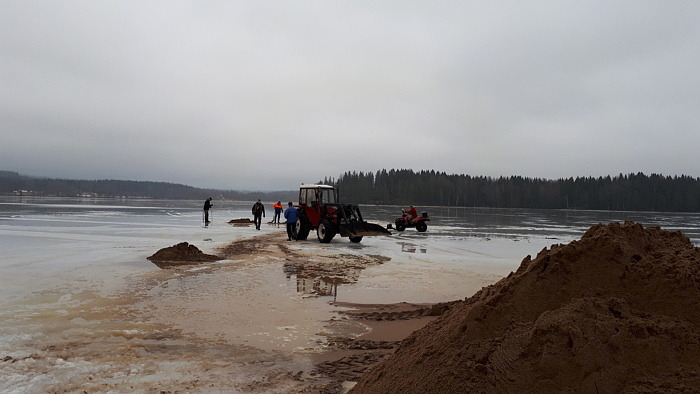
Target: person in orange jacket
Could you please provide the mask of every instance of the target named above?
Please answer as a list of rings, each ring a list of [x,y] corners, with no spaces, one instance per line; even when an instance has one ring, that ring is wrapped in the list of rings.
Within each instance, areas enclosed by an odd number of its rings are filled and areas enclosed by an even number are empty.
[[[279,200],[278,202],[273,205],[274,210],[274,214],[273,218],[272,223],[275,223],[279,224],[280,222],[280,217],[284,207],[283,206]]]

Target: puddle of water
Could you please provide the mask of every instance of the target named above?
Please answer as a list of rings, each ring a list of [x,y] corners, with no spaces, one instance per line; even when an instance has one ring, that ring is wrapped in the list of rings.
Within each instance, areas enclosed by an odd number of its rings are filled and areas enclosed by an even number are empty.
[[[232,280],[233,272],[210,271],[186,273],[157,272],[144,277],[121,294],[106,297],[94,291],[78,291],[72,288],[55,289],[3,308],[0,338],[0,392],[83,392],[150,392],[154,389],[169,391],[218,391],[233,392],[259,390],[274,392],[291,392],[310,385],[298,377],[299,372],[314,370],[304,351],[319,351],[322,345],[315,338],[327,317],[321,315],[318,308],[307,308],[309,303],[318,301],[286,296],[266,297],[284,290],[266,284],[266,270],[256,269]]]

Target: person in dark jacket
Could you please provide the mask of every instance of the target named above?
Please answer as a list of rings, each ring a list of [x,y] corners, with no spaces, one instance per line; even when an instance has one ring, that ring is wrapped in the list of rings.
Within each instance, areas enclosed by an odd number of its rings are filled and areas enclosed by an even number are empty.
[[[252,209],[252,213],[254,217],[254,220],[256,227],[257,230],[260,230],[261,218],[266,216],[265,215],[265,209],[263,204],[262,204],[260,199],[258,199],[256,203],[253,205]]]
[[[211,197],[210,197],[205,201],[203,209],[204,213],[204,222],[206,226],[210,223],[209,218],[209,211],[213,206]]]
[[[288,236],[288,241],[296,240],[296,235],[294,229],[298,220],[298,213],[297,209],[293,206],[292,202],[288,202],[288,208],[284,212],[284,216],[286,219],[286,228]]]

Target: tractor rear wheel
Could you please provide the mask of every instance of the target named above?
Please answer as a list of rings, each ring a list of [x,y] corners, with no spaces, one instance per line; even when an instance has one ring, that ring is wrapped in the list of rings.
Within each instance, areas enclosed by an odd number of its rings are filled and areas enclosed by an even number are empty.
[[[425,221],[418,221],[420,222],[416,223],[416,230],[419,232],[425,232],[427,229],[427,223],[426,225]]]
[[[322,243],[328,243],[332,240],[335,235],[335,231],[332,224],[326,221],[322,221],[317,228],[317,234],[318,240]]]
[[[305,215],[301,214],[296,224],[295,228],[296,240],[306,240],[310,231],[311,227],[309,222]]]

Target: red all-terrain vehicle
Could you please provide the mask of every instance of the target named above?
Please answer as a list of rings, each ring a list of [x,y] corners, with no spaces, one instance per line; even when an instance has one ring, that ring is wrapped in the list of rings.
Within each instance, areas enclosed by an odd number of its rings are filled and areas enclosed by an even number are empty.
[[[315,229],[320,242],[329,243],[337,233],[343,237],[349,237],[350,241],[357,243],[361,241],[363,236],[378,235],[390,235],[391,233],[383,227],[363,220],[358,206],[354,204],[339,204],[338,190],[332,186],[326,185],[303,185],[300,187],[298,208],[299,216],[295,230],[296,240],[305,240],[311,230]]]
[[[428,216],[427,212],[422,212],[420,216],[409,220],[409,215],[404,211],[402,211],[402,216],[395,220],[395,227],[397,231],[403,231],[407,228],[415,227],[418,232],[425,232],[427,229],[427,224],[426,222],[430,220]]]

